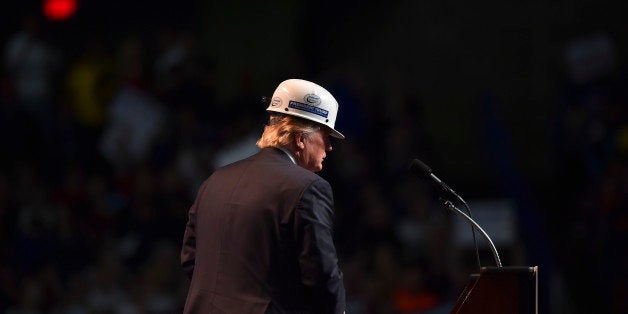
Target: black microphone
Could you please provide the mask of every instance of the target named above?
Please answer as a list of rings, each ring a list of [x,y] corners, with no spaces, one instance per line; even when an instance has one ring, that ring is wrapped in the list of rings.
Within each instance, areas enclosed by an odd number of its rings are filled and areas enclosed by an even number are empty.
[[[410,171],[420,178],[424,179],[428,179],[431,183],[442,191],[450,194],[454,196],[459,200],[463,199],[452,189],[434,174],[430,167],[418,159],[414,159],[411,163],[409,167]]]

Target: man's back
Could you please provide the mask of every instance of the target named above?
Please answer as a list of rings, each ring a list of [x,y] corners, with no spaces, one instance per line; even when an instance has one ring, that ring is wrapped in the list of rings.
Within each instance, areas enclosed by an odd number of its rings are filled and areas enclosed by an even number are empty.
[[[192,280],[186,306],[185,313],[264,313],[268,306],[269,312],[313,312],[318,313],[337,312],[336,308],[344,308],[344,289],[331,236],[333,200],[329,184],[317,175],[292,163],[283,151],[273,148],[267,148],[255,155],[218,170],[204,183],[190,212],[190,218],[186,232],[182,254],[182,264]]]

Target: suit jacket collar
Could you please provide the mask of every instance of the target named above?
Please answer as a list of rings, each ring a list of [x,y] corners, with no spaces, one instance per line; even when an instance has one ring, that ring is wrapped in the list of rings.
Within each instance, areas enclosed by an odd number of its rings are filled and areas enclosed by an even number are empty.
[[[270,153],[274,155],[278,155],[282,158],[296,165],[296,160],[295,160],[293,155],[288,151],[282,148],[276,147],[268,147],[261,149],[261,153]]]

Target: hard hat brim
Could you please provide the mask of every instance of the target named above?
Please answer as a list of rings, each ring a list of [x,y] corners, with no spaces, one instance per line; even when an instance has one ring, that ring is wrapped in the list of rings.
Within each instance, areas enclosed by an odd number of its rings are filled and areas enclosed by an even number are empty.
[[[293,112],[291,114],[287,114],[283,112],[273,109],[268,109],[266,110],[268,114],[275,114],[286,115],[290,116],[309,121],[326,128],[328,129],[330,133],[329,135],[335,138],[341,139],[345,139],[345,137],[342,133],[327,125],[310,119],[311,118],[307,116],[299,113]]]
[[[334,137],[335,138],[341,139],[345,139],[345,136],[341,133],[334,129],[330,128],[330,136]]]

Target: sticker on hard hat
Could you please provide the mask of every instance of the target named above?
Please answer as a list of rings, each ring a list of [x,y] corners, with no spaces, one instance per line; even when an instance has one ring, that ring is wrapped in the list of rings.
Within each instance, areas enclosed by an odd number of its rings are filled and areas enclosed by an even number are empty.
[[[304,99],[307,103],[318,106],[320,104],[321,100],[319,96],[314,94],[308,94],[306,95],[305,95]]]
[[[274,107],[281,105],[282,100],[281,99],[280,97],[276,97],[272,99],[271,106]]]
[[[295,101],[290,101],[288,107],[291,108],[300,110],[312,113],[323,117],[326,118],[328,117],[328,111],[315,106],[310,105],[302,103]]]

